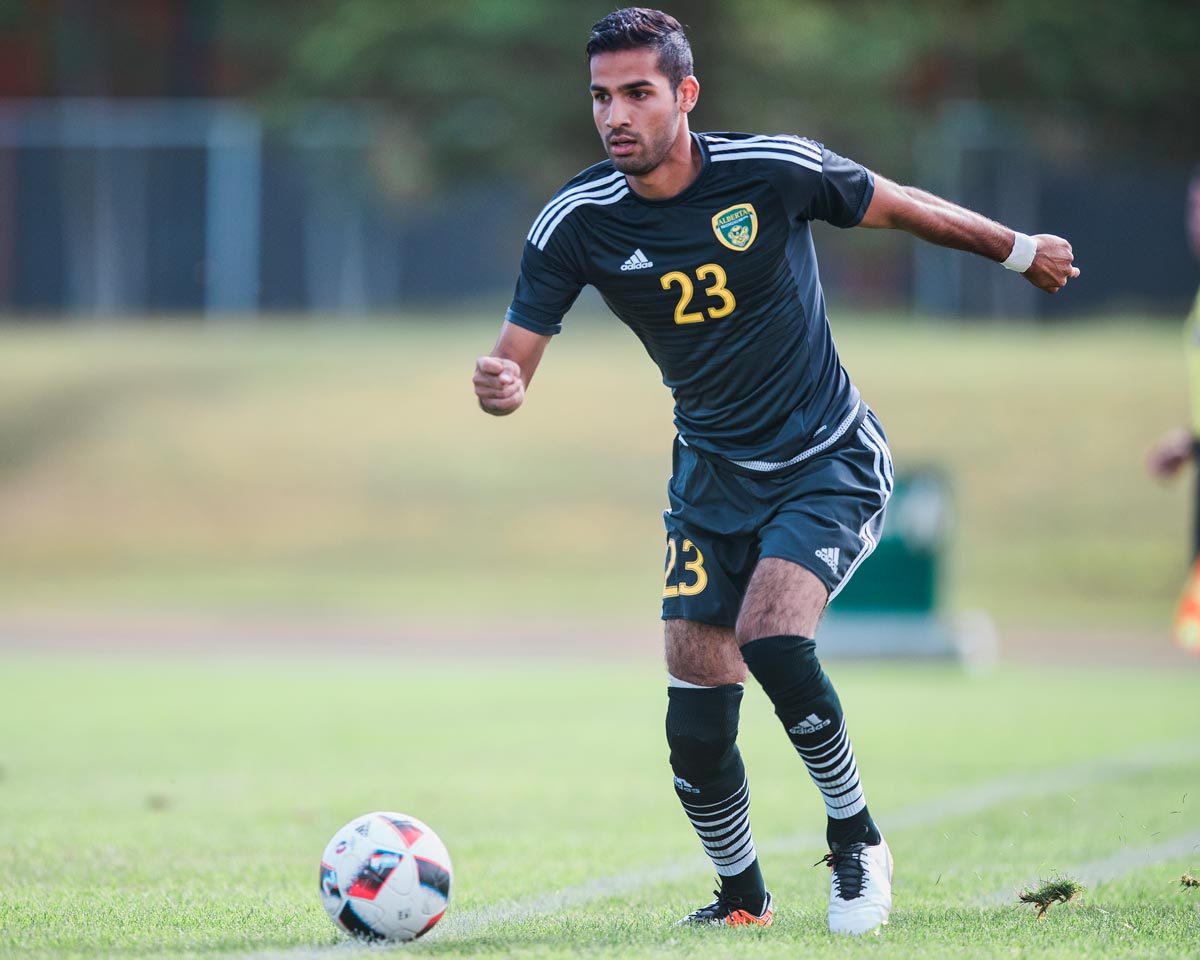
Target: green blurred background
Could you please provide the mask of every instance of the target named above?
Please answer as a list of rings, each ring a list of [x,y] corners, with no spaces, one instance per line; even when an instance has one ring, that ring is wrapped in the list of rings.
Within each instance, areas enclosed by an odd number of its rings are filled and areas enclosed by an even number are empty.
[[[589,296],[579,302],[518,417],[495,421],[476,410],[469,385],[472,362],[495,338],[528,224],[557,185],[602,155],[589,117],[583,49],[589,26],[612,6],[571,2],[179,2],[0,2],[0,635],[8,646],[50,645],[63,635],[151,647],[186,639],[188,622],[250,624],[219,631],[249,645],[271,629],[286,637],[374,636],[435,644],[527,639],[601,653],[616,644],[652,651],[662,559],[660,524],[671,434],[669,398],[638,344]],[[1185,186],[1200,150],[1200,89],[1194,81],[1200,7],[1161,0],[1096,7],[1078,2],[687,2],[667,7],[689,26],[703,90],[695,128],[799,131],[894,177],[931,188],[1029,232],[1058,232],[1073,241],[1084,276],[1055,299],[1042,296],[992,264],[918,247],[907,237],[820,229],[817,237],[834,331],[846,366],[885,424],[901,470],[934,465],[949,479],[954,520],[944,572],[946,608],[985,610],[1026,653],[1088,655],[1089,644],[1149,652],[1162,649],[1188,557],[1186,482],[1165,488],[1145,477],[1143,455],[1161,431],[1187,421],[1179,322],[1198,280],[1182,226]]]
[[[287,615],[303,633],[324,619],[399,618],[416,630],[477,622],[484,634],[510,635],[524,625],[561,623],[594,639],[640,619],[651,630],[661,583],[661,511],[671,435],[669,398],[637,343],[604,317],[584,315],[555,343],[520,415],[496,421],[476,410],[469,384],[472,357],[491,343],[495,318],[454,315],[359,325],[349,330],[319,322],[265,322],[248,327],[175,322],[82,329],[74,325],[7,329],[0,371],[0,522],[5,532],[0,607],[14,612]],[[1175,329],[1121,318],[1060,327],[973,326],[879,315],[851,318],[838,333],[844,359],[883,418],[901,469],[937,463],[951,480],[955,520],[946,572],[950,607],[984,609],[1008,626],[1052,625],[1082,636],[1094,628],[1143,628],[1163,638],[1186,564],[1185,486],[1165,488],[1145,477],[1141,460],[1149,435],[1183,415]]]

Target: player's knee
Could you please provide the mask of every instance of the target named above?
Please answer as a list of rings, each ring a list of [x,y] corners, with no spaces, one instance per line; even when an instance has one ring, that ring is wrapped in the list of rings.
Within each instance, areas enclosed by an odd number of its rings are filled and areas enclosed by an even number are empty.
[[[667,668],[671,676],[695,684],[711,687],[742,683],[746,679],[747,669],[734,635],[731,629],[687,620],[668,620],[664,634]]]
[[[701,689],[676,687],[669,688],[666,731],[672,769],[677,776],[692,782],[702,782],[717,776],[735,761],[739,710],[742,693],[741,685],[729,684]]]
[[[751,672],[779,710],[782,704],[785,708],[800,709],[835,696],[832,685],[822,668],[816,653],[816,643],[810,638],[797,636],[763,637],[742,646],[742,654]]]

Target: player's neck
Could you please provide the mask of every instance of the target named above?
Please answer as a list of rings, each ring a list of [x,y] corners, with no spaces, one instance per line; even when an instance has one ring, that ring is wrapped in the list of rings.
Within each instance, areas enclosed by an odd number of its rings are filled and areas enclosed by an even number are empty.
[[[643,176],[627,176],[627,182],[634,193],[647,199],[658,200],[669,199],[685,191],[700,173],[703,163],[703,158],[699,148],[692,139],[685,115],[679,133],[667,158],[649,173]]]

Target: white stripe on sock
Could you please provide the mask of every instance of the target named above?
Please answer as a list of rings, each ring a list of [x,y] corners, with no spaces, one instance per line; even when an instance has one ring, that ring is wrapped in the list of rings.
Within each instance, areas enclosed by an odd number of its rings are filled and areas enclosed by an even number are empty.
[[[866,809],[865,793],[862,788],[852,746],[846,731],[844,718],[833,734],[823,743],[816,746],[796,747],[797,752],[805,764],[811,779],[823,796],[828,816],[833,819],[847,819]]]
[[[684,810],[715,870],[721,876],[733,876],[745,870],[757,857],[750,828],[748,780],[744,782],[730,797],[712,804],[694,805],[681,800]],[[715,842],[713,838],[723,838]]]

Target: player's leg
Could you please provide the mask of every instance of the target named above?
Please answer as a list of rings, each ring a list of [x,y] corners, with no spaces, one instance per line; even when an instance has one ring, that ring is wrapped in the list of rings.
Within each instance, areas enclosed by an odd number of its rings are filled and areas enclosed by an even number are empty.
[[[832,870],[828,925],[833,933],[863,934],[887,922],[891,906],[891,854],[869,811],[838,694],[817,659],[813,635],[826,602],[827,588],[812,572],[789,561],[764,557],[752,577],[737,627],[742,653],[751,673],[769,696],[794,747],[824,799],[827,816],[828,862]]]
[[[676,793],[720,880],[717,900],[684,919],[694,923],[770,923],[772,901],[764,886],[749,825],[749,793],[746,774],[737,746],[738,718],[746,670],[733,629],[746,586],[757,561],[759,519],[744,478],[717,469],[712,463],[677,441],[674,448],[672,477],[668,489],[670,508],[664,515],[667,537],[662,606],[669,683],[666,728]]]
[[[820,457],[778,484],[780,498],[776,511],[761,533],[761,558],[750,580],[737,623],[737,636],[750,671],[767,692],[790,739],[825,801],[831,867],[830,929],[836,932],[863,933],[886,922],[890,908],[891,856],[869,812],[840,699],[816,655],[815,632],[829,597],[834,596],[872,550],[882,531],[883,512],[892,487],[891,461],[879,424],[870,413],[849,443]]]
[[[736,740],[746,667],[732,629],[684,619],[670,619],[665,624],[666,657],[669,677],[666,729],[676,794],[721,882],[716,901],[689,914],[680,922],[731,925],[750,924],[769,925],[772,917],[771,899],[765,888],[750,827],[748,781]]]
[[[823,794],[827,815],[827,841],[841,843],[861,841],[878,844],[879,833],[869,814],[839,698],[816,655],[815,631],[826,604],[828,589],[812,572],[790,561],[768,556],[755,569],[737,624],[737,634],[746,664],[773,703],[775,711],[816,786]]]

